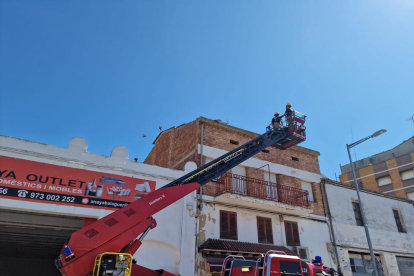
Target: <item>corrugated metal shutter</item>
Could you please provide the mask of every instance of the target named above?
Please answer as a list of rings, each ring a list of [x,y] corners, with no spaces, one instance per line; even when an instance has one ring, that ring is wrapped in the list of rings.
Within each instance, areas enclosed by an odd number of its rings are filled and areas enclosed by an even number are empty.
[[[401,276],[413,276],[414,274],[414,258],[401,257],[397,257],[397,261]]]

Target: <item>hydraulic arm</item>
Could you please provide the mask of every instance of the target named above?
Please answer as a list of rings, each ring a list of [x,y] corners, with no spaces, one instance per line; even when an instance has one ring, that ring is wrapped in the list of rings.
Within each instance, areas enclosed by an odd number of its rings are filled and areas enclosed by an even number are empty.
[[[139,247],[143,238],[148,231],[156,226],[156,222],[151,216],[192,192],[268,147],[276,144],[283,149],[290,147],[305,140],[304,128],[291,126],[287,129],[270,130],[254,139],[199,168],[177,179],[144,197],[73,233],[69,241],[62,250],[61,254],[56,261],[56,265],[63,276],[81,276],[90,275],[94,267],[96,256],[108,252],[124,253],[133,255]],[[132,267],[132,275],[173,275],[166,272],[150,270],[136,265]]]

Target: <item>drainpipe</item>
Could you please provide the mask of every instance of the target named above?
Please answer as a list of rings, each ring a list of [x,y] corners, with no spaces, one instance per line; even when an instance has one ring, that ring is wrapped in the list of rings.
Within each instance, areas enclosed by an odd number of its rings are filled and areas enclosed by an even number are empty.
[[[333,244],[335,252],[335,254],[337,262],[337,267],[338,271],[342,276],[342,269],[341,269],[339,256],[337,246],[335,235],[332,222],[332,216],[330,210],[329,204],[325,187],[325,182],[323,179],[320,184],[322,192],[323,202],[326,210],[327,210],[329,222],[328,227],[331,233],[331,240]]]
[[[200,217],[202,206],[202,187],[199,188],[199,192],[198,196],[196,193],[197,204],[196,225],[195,246],[195,268],[194,266],[195,271],[195,275],[197,275],[198,259],[198,247],[199,245]],[[203,166],[203,145],[204,127],[204,123],[201,123],[201,132],[200,153],[200,167]]]

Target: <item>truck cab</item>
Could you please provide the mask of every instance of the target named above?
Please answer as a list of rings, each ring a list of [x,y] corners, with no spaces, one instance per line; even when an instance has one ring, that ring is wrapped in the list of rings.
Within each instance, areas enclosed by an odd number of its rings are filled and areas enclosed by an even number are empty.
[[[302,269],[301,260],[296,256],[287,255],[285,252],[272,250],[267,252],[264,256],[255,261],[247,260],[240,256],[229,256],[224,260],[222,270],[220,276],[291,276],[303,276]]]

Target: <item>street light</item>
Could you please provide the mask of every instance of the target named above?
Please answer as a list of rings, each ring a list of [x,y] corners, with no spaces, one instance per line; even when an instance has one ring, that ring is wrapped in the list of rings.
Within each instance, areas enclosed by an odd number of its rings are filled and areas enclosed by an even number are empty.
[[[376,276],[379,276],[377,265],[375,260],[376,260],[373,250],[373,249],[369,232],[368,226],[367,224],[362,202],[360,195],[359,189],[359,185],[358,185],[355,172],[354,165],[352,161],[350,152],[350,148],[354,147],[359,144],[371,138],[377,137],[378,136],[386,132],[386,129],[382,129],[367,137],[351,144],[346,144],[352,171],[355,185],[357,193],[361,213],[365,231],[370,252],[372,263],[373,261],[374,271]]]
[[[384,129],[382,129],[378,131],[373,134],[372,137],[376,137],[386,132],[386,130]]]

